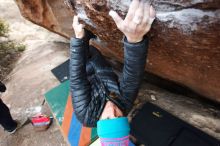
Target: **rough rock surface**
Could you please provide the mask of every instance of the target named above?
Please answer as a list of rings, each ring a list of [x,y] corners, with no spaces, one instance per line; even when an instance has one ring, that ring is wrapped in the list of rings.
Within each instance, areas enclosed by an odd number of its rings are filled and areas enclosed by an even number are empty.
[[[220,0],[151,0],[152,4],[156,7],[157,13],[157,17],[152,30],[149,36],[151,41],[147,63],[146,70],[163,78],[174,81],[180,84],[188,87],[200,94],[205,96],[213,100],[220,102],[220,26]],[[121,16],[125,16],[126,13],[131,0],[47,0],[36,0],[32,1],[26,0],[16,0],[17,3],[23,16],[29,20],[50,30],[66,37],[71,37],[73,31],[71,28],[71,23],[73,14],[78,14],[81,19],[86,25],[86,27],[96,34],[100,39],[93,43],[106,55],[122,62],[123,58],[123,51],[121,43],[122,35],[117,29],[113,21],[108,15],[108,10],[113,9],[121,14]]]

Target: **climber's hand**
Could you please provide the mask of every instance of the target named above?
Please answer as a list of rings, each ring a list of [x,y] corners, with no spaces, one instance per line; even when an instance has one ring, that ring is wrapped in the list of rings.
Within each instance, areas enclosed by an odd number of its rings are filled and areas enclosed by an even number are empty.
[[[75,37],[81,39],[84,37],[85,33],[84,29],[84,25],[79,23],[78,16],[74,16],[72,26],[74,30],[75,34]]]
[[[131,4],[125,19],[124,21],[115,11],[111,10],[109,13],[109,14],[114,20],[119,30],[122,31],[127,38],[128,42],[132,43],[136,43],[142,41],[144,35],[150,30],[152,22],[154,21],[156,14],[156,13],[153,7],[148,4],[150,3],[144,2],[144,0],[133,0]]]

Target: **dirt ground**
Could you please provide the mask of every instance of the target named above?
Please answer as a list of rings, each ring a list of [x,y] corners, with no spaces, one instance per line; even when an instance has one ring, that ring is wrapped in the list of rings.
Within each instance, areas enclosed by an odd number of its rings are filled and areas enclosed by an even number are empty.
[[[15,67],[8,77],[6,81],[5,80],[8,90],[1,97],[10,108],[14,118],[19,119],[26,116],[30,116],[39,112],[40,106],[44,98],[43,96],[45,92],[59,84],[59,83],[49,70],[68,59],[68,40],[67,40],[27,21],[22,18],[16,5],[13,0],[0,0],[0,17],[6,20],[10,25],[10,37],[26,44],[26,49],[20,58],[16,63]],[[161,107],[175,115],[217,138],[220,139],[220,109],[215,105],[209,104],[199,100],[171,93],[159,88],[144,82],[138,99],[135,103],[136,107],[140,107],[144,102],[149,101]],[[58,127],[55,122],[54,122],[48,130],[44,132],[35,132],[30,124],[25,126],[13,135],[9,135],[0,128],[0,146],[30,146],[28,145],[37,146],[63,146],[67,145],[64,140]],[[46,105],[42,108],[46,113],[50,113],[48,108]]]

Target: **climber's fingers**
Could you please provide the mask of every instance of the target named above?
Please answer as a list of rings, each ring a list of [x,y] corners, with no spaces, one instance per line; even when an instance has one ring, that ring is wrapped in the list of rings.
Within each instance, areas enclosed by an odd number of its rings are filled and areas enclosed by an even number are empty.
[[[119,29],[121,30],[123,26],[123,19],[117,14],[118,13],[112,10],[109,12],[110,17],[111,16],[112,17],[116,24]]]

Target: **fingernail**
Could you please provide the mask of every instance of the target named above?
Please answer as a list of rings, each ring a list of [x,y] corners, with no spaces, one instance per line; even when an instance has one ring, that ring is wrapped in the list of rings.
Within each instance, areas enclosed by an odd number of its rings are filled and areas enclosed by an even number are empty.
[[[110,16],[114,16],[115,15],[115,11],[111,10],[110,9],[109,14]]]
[[[156,12],[152,5],[150,7],[150,17],[154,17],[155,19],[156,15]]]

